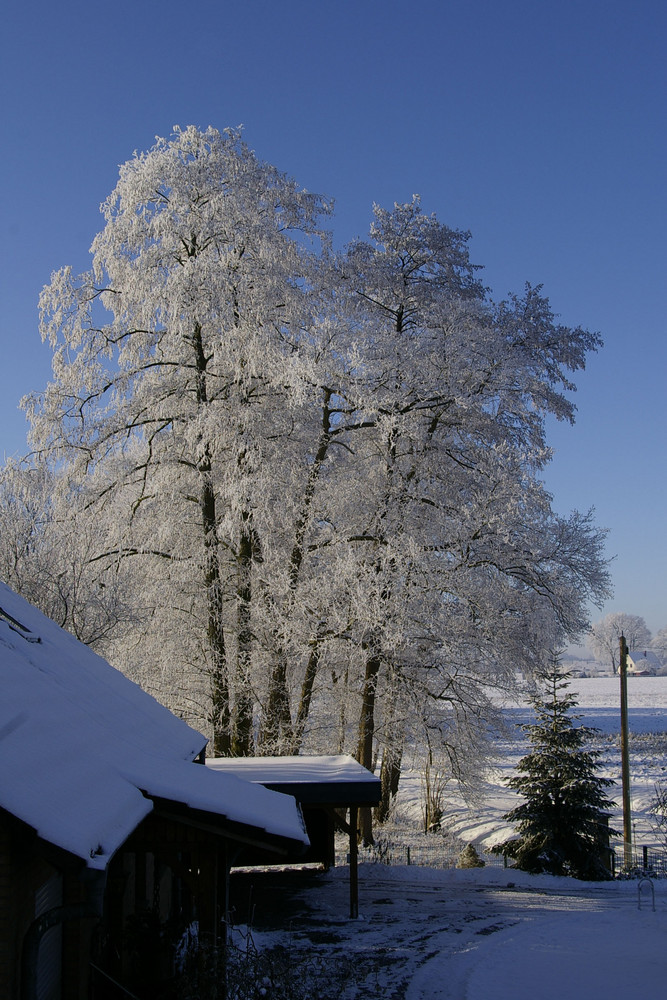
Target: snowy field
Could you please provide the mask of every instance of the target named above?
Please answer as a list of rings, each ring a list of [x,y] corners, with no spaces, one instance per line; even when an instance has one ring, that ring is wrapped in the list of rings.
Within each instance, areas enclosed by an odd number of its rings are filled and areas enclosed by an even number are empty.
[[[289,995],[305,999],[335,996],[340,1000],[559,1000],[625,1000],[629,997],[663,997],[667,978],[667,880],[590,883],[548,876],[533,876],[496,866],[466,871],[363,863],[359,873],[360,919],[347,920],[347,867],[307,876],[307,882],[270,883],[263,890],[282,913],[281,930],[262,926],[262,901],[257,897],[255,941],[261,948],[282,945],[298,960],[326,970],[300,976],[301,990]],[[657,780],[667,772],[667,678],[628,678],[633,804],[636,840],[656,843],[647,810]],[[445,820],[465,842],[474,842],[481,850],[510,832],[501,817],[518,799],[501,784],[526,748],[513,724],[530,718],[525,706],[506,705],[508,732],[497,747],[498,758],[487,774],[478,801],[466,805],[453,785],[447,788]],[[621,828],[618,678],[574,679],[570,688],[577,693],[583,723],[601,729],[598,745],[604,752],[604,772],[617,780],[618,811],[612,823]],[[417,770],[405,775],[399,795],[402,822],[420,823],[420,776]],[[284,929],[284,914],[290,913],[289,931]]]
[[[496,759],[485,775],[479,794],[470,802],[466,802],[453,782],[446,788],[444,824],[465,843],[472,843],[481,850],[505,839],[513,832],[501,817],[521,800],[504,783],[513,774],[516,763],[527,752],[527,744],[518,724],[533,721],[530,709],[523,705],[503,704],[503,712],[508,732],[496,742]],[[628,710],[630,737],[631,792],[634,840],[637,845],[657,843],[649,808],[655,793],[656,782],[667,778],[667,677],[630,677],[628,681]],[[617,781],[609,794],[617,803],[610,825],[622,831],[619,678],[615,677],[574,678],[569,688],[579,701],[576,713],[582,716],[577,723],[596,728],[600,731],[594,747],[602,751],[600,773]],[[421,774],[418,767],[403,775],[399,796],[399,812],[418,824],[421,813]]]

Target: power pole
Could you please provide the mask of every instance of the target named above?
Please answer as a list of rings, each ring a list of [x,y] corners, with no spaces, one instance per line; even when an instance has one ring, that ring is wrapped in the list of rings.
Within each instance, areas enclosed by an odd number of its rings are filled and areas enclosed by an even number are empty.
[[[620,661],[619,665],[620,683],[621,737],[622,772],[623,820],[624,852],[624,865],[627,870],[632,867],[632,841],[629,764],[628,729],[627,680],[627,654],[628,650],[624,634],[619,637],[620,651]]]

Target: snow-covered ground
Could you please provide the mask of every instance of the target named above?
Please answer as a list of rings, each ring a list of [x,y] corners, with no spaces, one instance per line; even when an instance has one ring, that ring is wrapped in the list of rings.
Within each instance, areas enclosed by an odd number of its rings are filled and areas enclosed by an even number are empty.
[[[495,867],[465,871],[363,864],[359,873],[360,903],[359,919],[347,918],[347,868],[307,876],[307,887],[281,886],[277,875],[272,885],[274,905],[280,905],[283,930],[269,930],[263,923],[263,897],[256,890],[256,944],[263,950],[281,945],[301,971],[297,977],[299,988],[286,994],[268,989],[265,995],[314,1000],[333,997],[343,1000],[557,1000],[624,1000],[665,995],[667,924],[667,881],[655,881],[655,911],[650,885],[636,882],[584,883],[571,879],[528,875]],[[245,927],[234,932],[241,942]]]

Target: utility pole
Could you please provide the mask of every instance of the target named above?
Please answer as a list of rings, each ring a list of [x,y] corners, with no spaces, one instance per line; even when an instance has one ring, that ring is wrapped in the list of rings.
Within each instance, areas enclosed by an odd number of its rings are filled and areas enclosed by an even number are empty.
[[[621,737],[622,772],[623,820],[624,854],[624,865],[627,870],[632,867],[632,837],[629,764],[628,729],[627,682],[627,654],[628,650],[624,634],[619,637],[620,651],[620,661],[619,665],[620,683]]]

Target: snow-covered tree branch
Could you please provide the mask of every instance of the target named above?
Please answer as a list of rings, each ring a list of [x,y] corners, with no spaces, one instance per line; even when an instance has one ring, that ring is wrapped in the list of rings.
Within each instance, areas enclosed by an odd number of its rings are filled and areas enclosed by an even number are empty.
[[[369,238],[336,255],[320,225],[330,206],[254,156],[237,132],[199,131],[191,126],[124,164],[117,187],[103,207],[105,226],[93,242],[91,272],[76,278],[68,267],[55,274],[41,298],[42,334],[54,349],[52,382],[25,402],[32,426],[33,472],[59,483],[49,501],[88,574],[124,582],[122,608],[135,606],[142,623],[139,680],[176,710],[211,731],[215,753],[296,752],[303,747],[352,750],[370,767],[381,756],[385,788],[396,788],[404,742],[427,731],[455,761],[455,734],[488,708],[485,690],[542,668],[549,649],[587,630],[586,603],[606,598],[609,584],[601,533],[588,513],[558,517],[538,476],[550,457],[544,429],[547,415],[572,421],[571,378],[601,341],[596,335],[558,324],[540,287],[495,304],[468,255],[469,236],[423,213],[418,199],[388,210],[376,207]],[[114,663],[131,672],[138,639],[129,629],[111,627],[105,635]],[[92,614],[90,602],[82,601],[76,615]]]

